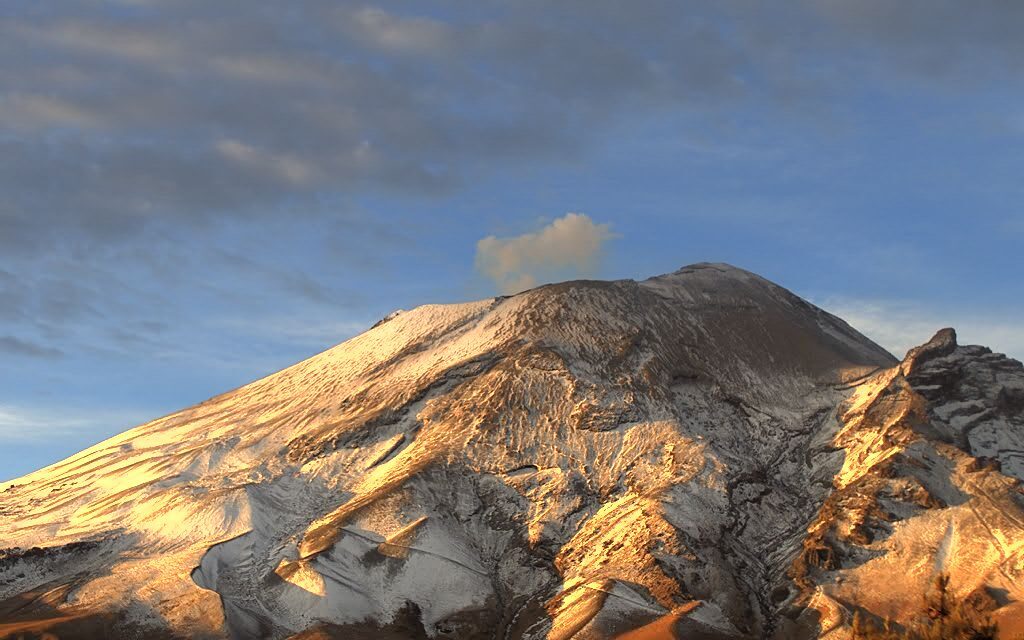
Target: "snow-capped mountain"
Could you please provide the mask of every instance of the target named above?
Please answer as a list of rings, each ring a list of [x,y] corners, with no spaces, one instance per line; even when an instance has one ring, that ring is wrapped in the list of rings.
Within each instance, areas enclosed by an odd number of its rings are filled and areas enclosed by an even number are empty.
[[[722,264],[699,264],[644,281],[579,281],[541,287],[514,296],[396,313],[361,335],[279,373],[132,430],[14,482],[0,494],[0,634],[70,638],[412,638],[592,640],[608,638],[847,638],[853,611],[905,620],[936,572],[948,572],[958,596],[984,598],[1003,631],[1024,630],[1024,375],[1021,364],[981,347],[959,346],[949,329],[899,361],[842,321],[754,274]]]

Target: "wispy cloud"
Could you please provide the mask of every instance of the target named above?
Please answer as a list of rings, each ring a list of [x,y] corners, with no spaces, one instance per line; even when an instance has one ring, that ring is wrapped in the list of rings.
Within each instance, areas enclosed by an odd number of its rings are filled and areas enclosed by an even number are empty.
[[[49,347],[8,335],[9,336],[0,336],[0,353],[5,353],[9,355],[33,357],[36,358],[59,358],[64,354],[58,349]]]
[[[816,304],[841,317],[857,329],[900,358],[911,348],[927,341],[939,328],[950,327],[956,328],[959,344],[980,344],[1024,361],[1024,318],[1017,315],[999,315],[975,313],[965,310],[943,310],[911,302],[833,297],[817,301]]]
[[[250,145],[234,140],[221,140],[216,145],[217,151],[227,159],[263,173],[270,177],[297,185],[308,184],[316,175],[316,169],[295,154],[274,154],[259,150]]]
[[[506,293],[513,293],[533,287],[547,277],[592,275],[606,243],[614,237],[608,224],[594,223],[586,214],[568,213],[563,217],[555,220],[537,231],[513,237],[501,238],[492,235],[477,241],[476,267],[479,272],[493,280],[500,290]]]
[[[56,438],[119,432],[156,417],[153,413],[139,410],[118,411],[87,409],[54,409],[0,404],[0,443],[34,443]]]

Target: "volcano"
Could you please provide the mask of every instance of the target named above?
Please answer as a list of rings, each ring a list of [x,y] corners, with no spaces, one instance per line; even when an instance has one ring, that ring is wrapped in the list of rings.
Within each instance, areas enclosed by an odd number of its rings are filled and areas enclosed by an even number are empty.
[[[643,281],[578,281],[544,286],[512,296],[393,313],[363,334],[276,374],[129,431],[7,485],[0,495],[0,637],[113,638],[269,638],[571,640],[679,638],[848,638],[854,614],[908,624],[936,574],[949,575],[951,593],[984,609],[1007,639],[1024,632],[1024,371],[1020,363],[980,346],[960,346],[949,328],[898,360],[844,322],[757,275],[728,265],[701,263]]]

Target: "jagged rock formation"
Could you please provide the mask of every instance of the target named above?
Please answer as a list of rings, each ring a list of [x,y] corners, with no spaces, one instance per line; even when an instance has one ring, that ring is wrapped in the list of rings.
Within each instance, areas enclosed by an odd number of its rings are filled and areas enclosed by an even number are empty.
[[[918,604],[923,585],[937,569],[952,573],[954,589],[984,600],[1006,629],[1024,619],[1024,497],[1024,371],[1019,363],[979,347],[960,347],[947,330],[900,362],[841,321],[758,276],[726,265],[701,264],[642,282],[575,282],[546,286],[507,298],[417,309],[393,315],[364,334],[273,376],[135,429],[15,482],[0,499],[0,633],[54,634],[59,637],[592,639],[611,638],[843,638],[853,610],[899,619]]]
[[[958,346],[953,329],[943,329],[925,345],[911,350],[899,366],[883,370],[857,385],[840,410],[841,429],[831,440],[844,451],[844,464],[833,480],[834,487],[810,527],[790,574],[802,591],[787,616],[813,628],[819,637],[844,638],[849,611],[856,609],[885,618],[906,621],[937,572],[949,573],[956,594],[993,613],[1005,638],[1023,637],[1024,625],[1024,491],[1021,487],[1024,470],[1024,370],[1021,363],[979,346]]]

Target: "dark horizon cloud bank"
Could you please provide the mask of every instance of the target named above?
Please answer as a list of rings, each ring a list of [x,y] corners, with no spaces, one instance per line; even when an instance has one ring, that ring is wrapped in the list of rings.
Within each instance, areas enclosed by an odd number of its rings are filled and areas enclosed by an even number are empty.
[[[1024,139],[1024,4],[1009,2],[798,0],[788,3],[567,0],[563,2],[342,2],[14,0],[0,7],[0,378],[0,403],[37,416],[55,404],[82,414],[83,443],[129,426],[96,427],[118,408],[157,415],[258,377],[356,333],[395,307],[481,297],[567,276],[644,277],[704,259],[735,262],[856,317],[892,350],[914,340],[904,329],[963,321],[961,332],[1021,358],[1022,143]],[[11,477],[42,463],[11,457]],[[39,419],[9,427],[47,434]]]

